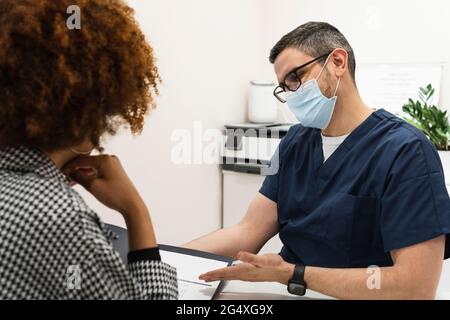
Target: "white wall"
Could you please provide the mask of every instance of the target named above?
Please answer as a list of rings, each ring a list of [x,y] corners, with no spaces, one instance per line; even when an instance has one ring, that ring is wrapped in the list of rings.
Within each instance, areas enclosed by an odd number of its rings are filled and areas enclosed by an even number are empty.
[[[199,0],[133,0],[128,3],[136,9],[137,18],[156,52],[161,75],[164,81],[157,109],[149,119],[143,135],[132,139],[127,133],[113,139],[107,144],[106,152],[117,154],[140,191],[151,211],[160,243],[179,244],[221,227],[221,175],[218,165],[174,165],[171,160],[171,148],[177,143],[170,141],[173,131],[182,128],[192,130],[194,121],[201,120],[204,128],[222,128],[225,123],[246,121],[246,93],[249,81],[259,76],[260,70],[266,59],[261,54],[263,41],[261,32],[262,18],[260,0],[233,0],[221,1]],[[123,224],[121,217],[100,205],[83,191],[90,205],[99,212],[106,222]]]

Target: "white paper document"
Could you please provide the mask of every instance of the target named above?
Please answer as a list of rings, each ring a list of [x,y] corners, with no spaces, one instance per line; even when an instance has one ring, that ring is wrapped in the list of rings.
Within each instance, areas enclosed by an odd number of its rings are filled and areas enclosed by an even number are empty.
[[[207,283],[198,279],[199,275],[215,269],[224,268],[228,266],[229,262],[226,262],[188,254],[169,251],[167,251],[161,248],[160,251],[162,261],[169,264],[177,269],[178,278],[179,300],[211,300],[216,292],[220,284],[220,281]]]

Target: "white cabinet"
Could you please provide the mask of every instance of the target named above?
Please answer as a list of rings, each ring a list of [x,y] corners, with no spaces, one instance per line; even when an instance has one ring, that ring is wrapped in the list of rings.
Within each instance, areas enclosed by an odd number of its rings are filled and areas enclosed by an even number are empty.
[[[241,173],[230,171],[223,171],[223,227],[229,227],[239,223],[245,214],[251,201],[258,192],[264,180],[264,176],[253,174]],[[270,240],[262,249],[259,253],[279,253],[282,247],[282,243],[277,235]]]

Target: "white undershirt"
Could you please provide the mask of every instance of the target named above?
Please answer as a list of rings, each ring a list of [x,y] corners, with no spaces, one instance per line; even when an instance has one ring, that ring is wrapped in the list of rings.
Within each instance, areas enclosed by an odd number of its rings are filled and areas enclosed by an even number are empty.
[[[324,162],[331,156],[342,143],[349,135],[347,135],[336,137],[327,137],[322,135],[323,151],[324,158]]]

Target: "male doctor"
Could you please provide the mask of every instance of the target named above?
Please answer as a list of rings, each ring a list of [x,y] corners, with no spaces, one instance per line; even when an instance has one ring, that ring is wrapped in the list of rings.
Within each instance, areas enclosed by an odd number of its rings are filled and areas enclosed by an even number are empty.
[[[445,186],[442,166],[435,148],[420,131],[381,108],[375,112],[360,99],[355,81],[355,59],[354,52],[344,36],[334,27],[326,23],[310,22],[297,28],[283,37],[271,51],[270,60],[274,65],[279,84],[273,95],[288,106],[301,123],[291,129],[279,146],[279,169],[277,173],[266,178],[260,190],[251,203],[243,220],[236,226],[218,231],[187,244],[186,247],[234,257],[243,262],[239,265],[209,272],[199,277],[206,281],[234,279],[246,281],[270,281],[284,283],[292,294],[304,295],[307,288],[341,299],[433,299],[439,282],[443,260],[450,256],[450,200]],[[279,254],[256,255],[263,245],[278,232],[284,246]],[[378,285],[368,287],[368,278],[374,274],[366,268],[370,267],[381,276]]]

